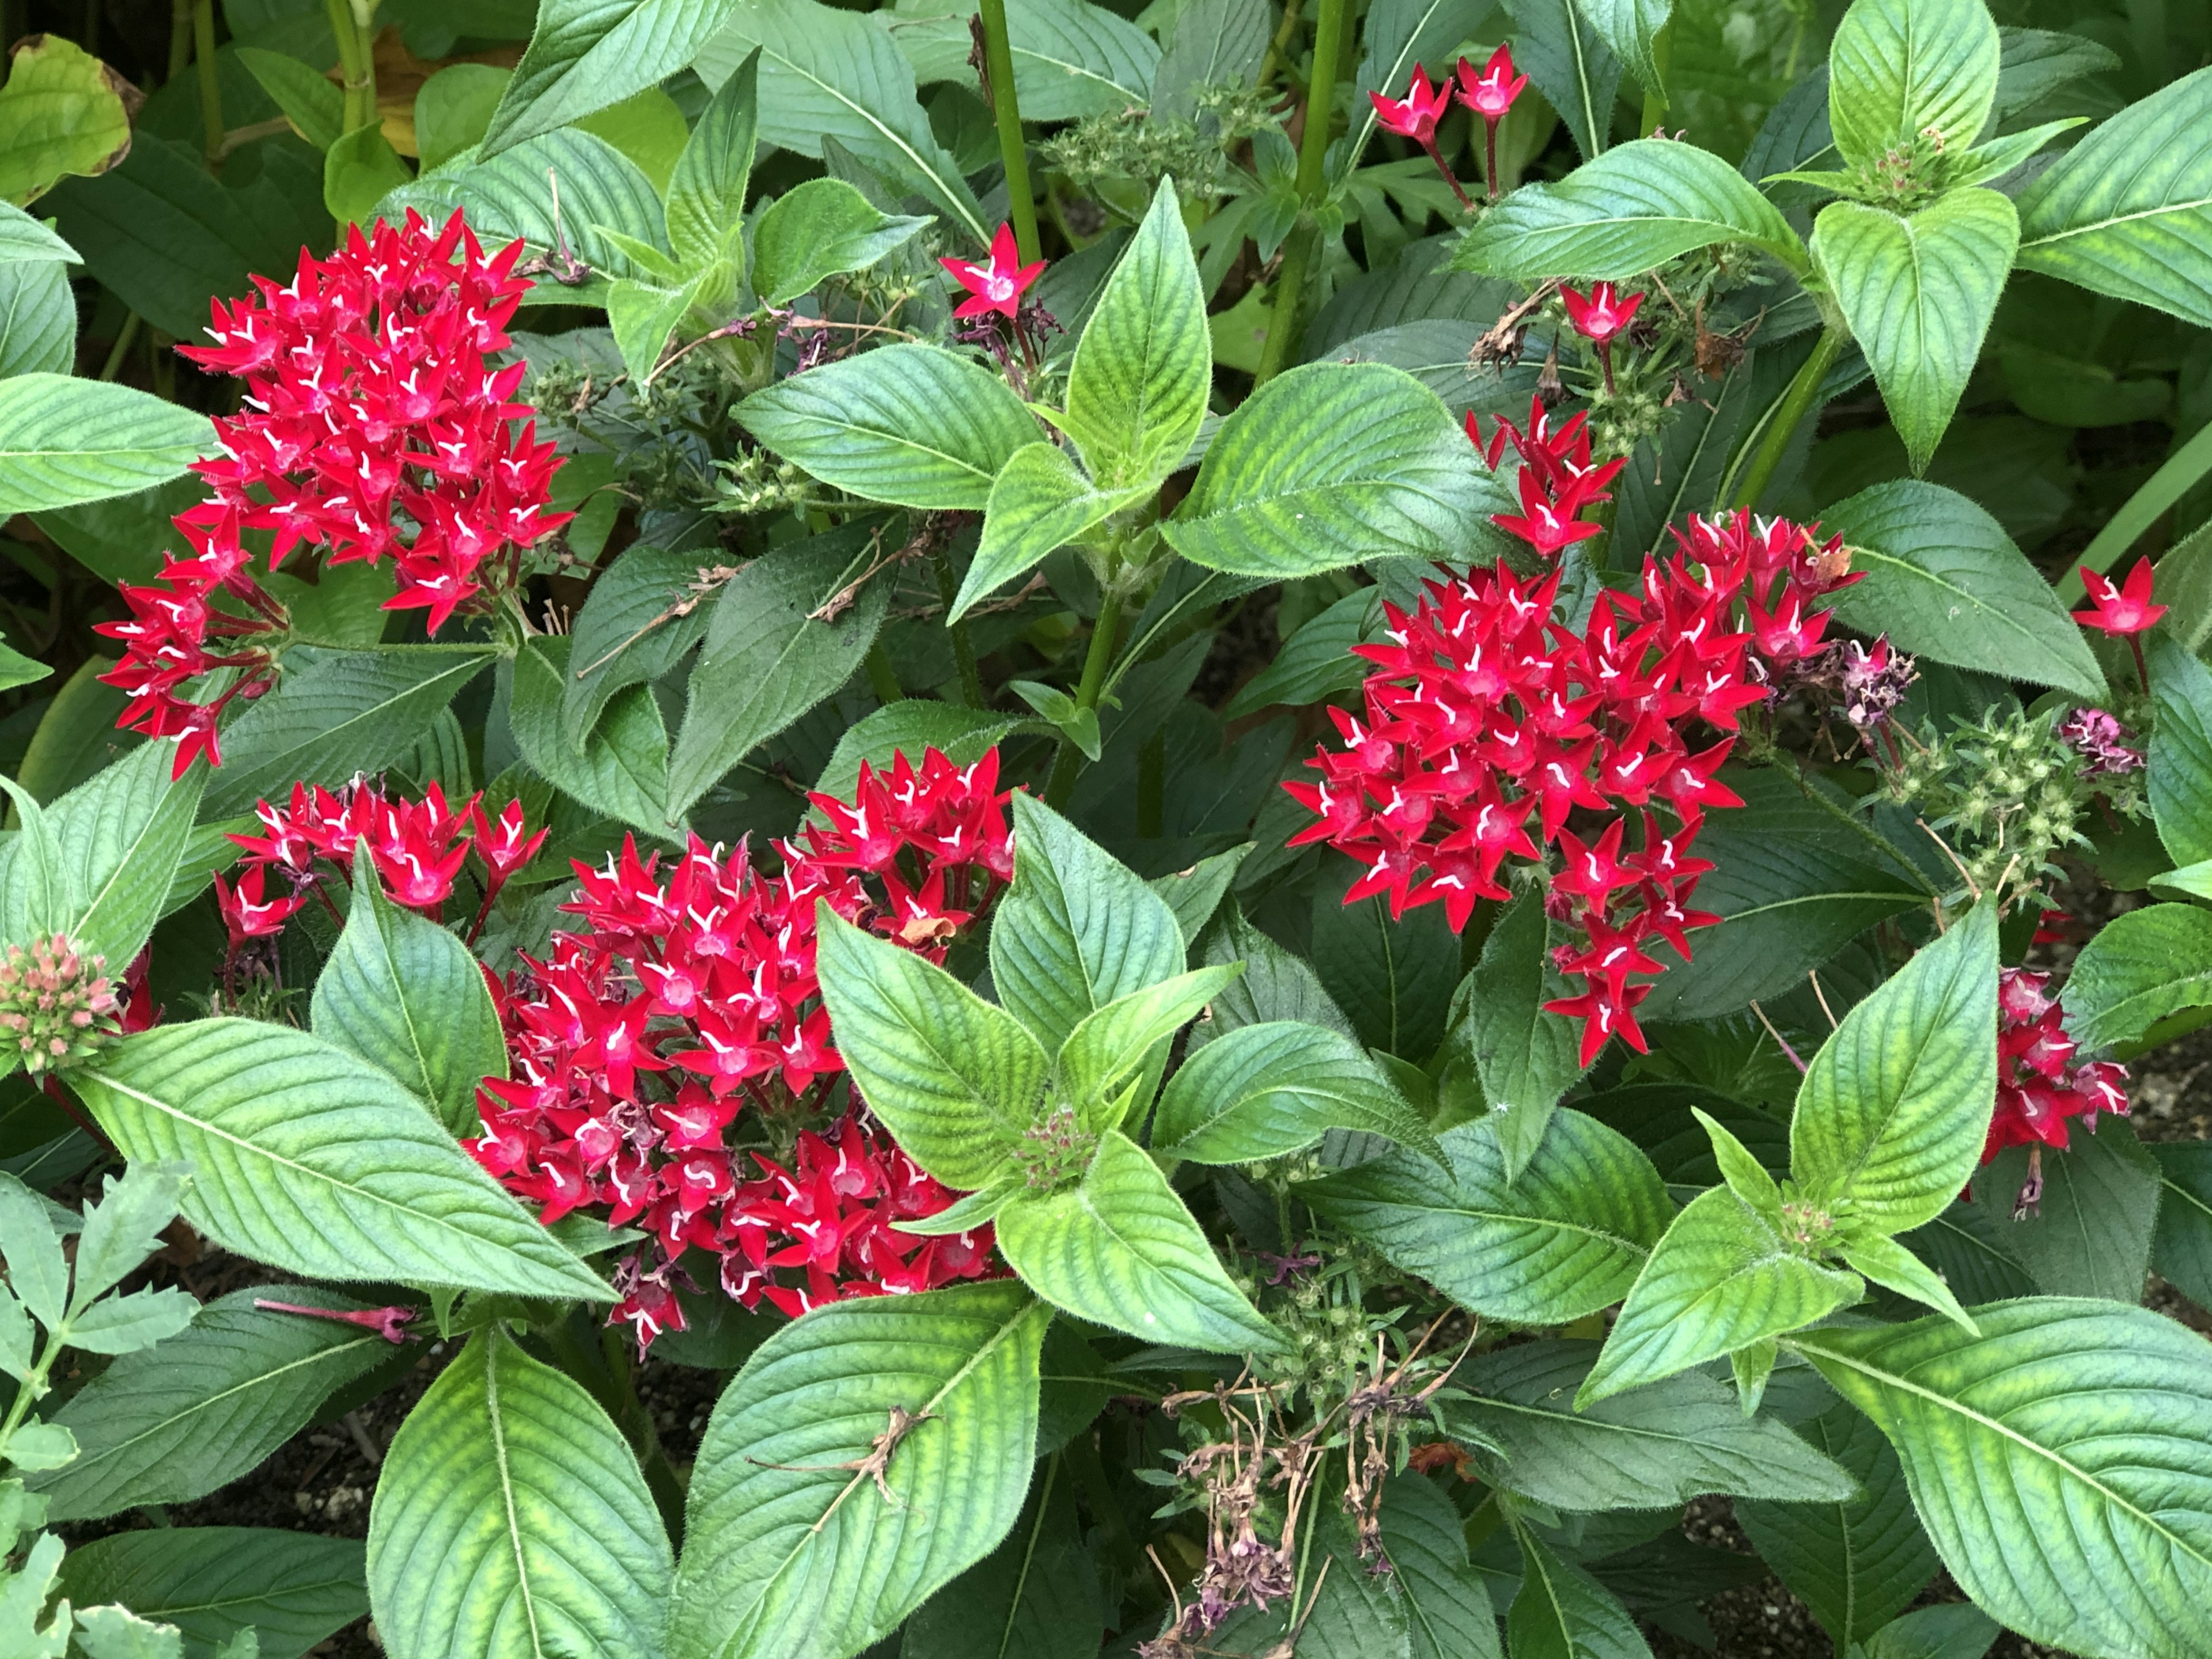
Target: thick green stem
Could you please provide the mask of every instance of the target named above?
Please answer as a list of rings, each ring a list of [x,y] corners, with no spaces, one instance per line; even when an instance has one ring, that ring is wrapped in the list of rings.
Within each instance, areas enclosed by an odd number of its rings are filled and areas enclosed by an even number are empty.
[[[217,166],[222,159],[225,131],[216,44],[213,0],[192,0],[192,27],[198,82],[202,104],[205,153],[210,167]]]
[[[1103,599],[1094,626],[1076,696],[1079,709],[1095,710],[1100,700],[1119,631],[1122,601],[1120,592],[1109,586]],[[1083,763],[1081,752],[1072,738],[1063,734],[1045,792],[1045,803],[1056,808],[1065,804]]]
[[[2206,425],[2172,454],[2124,504],[2100,532],[2074,566],[2057,584],[2060,599],[2069,604],[2085,596],[2085,587],[2079,570],[2083,564],[2100,574],[2106,574],[2181,496],[2212,471],[2212,424]]]
[[[1296,184],[1300,204],[1299,219],[1288,240],[1278,273],[1273,309],[1255,379],[1255,387],[1267,382],[1285,365],[1299,329],[1305,284],[1321,236],[1317,212],[1325,195],[1327,152],[1334,106],[1334,92],[1344,51],[1348,0],[1321,0]]]
[[[343,130],[350,132],[374,119],[376,107],[373,57],[367,43],[368,30],[359,22],[349,0],[325,0],[326,10],[337,47],[343,82]]]
[[[948,632],[964,703],[978,711],[988,707],[988,698],[981,681],[973,641],[965,617],[949,625]],[[949,615],[957,598],[957,579],[952,565],[949,548],[940,544],[933,550],[932,561],[941,605]]]
[[[164,84],[174,81],[183,74],[190,62],[192,36],[192,0],[172,0],[172,23],[167,71]]]
[[[1651,52],[1654,70],[1662,84],[1659,90],[1646,89],[1639,124],[1638,137],[1650,137],[1664,120],[1668,106],[1668,101],[1664,92],[1664,82],[1669,63],[1673,21],[1671,17],[1652,37]]]
[[[1734,492],[1730,504],[1740,508],[1754,508],[1767,488],[1800,427],[1817,406],[1819,391],[1846,340],[1845,331],[1840,325],[1832,323],[1826,328],[1809,356],[1790,384],[1746,471],[1740,487]]]
[[[1009,194],[1010,216],[1020,258],[1025,264],[1041,258],[1038,226],[1026,159],[1025,144],[1016,88],[1004,0],[980,0],[980,15],[984,39],[987,76]]]

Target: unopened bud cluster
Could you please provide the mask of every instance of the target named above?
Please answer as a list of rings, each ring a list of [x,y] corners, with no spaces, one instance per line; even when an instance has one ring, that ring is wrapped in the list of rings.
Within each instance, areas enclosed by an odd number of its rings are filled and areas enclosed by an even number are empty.
[[[87,1056],[113,1030],[119,1004],[100,956],[88,956],[64,934],[35,939],[28,948],[10,945],[0,969],[0,1028],[17,1051],[27,1071],[34,1073]]]
[[[1022,1142],[1014,1153],[1015,1161],[1024,1172],[1026,1184],[1033,1191],[1052,1193],[1079,1179],[1097,1147],[1097,1137],[1085,1128],[1073,1106],[1062,1102],[1023,1132]]]
[[[769,514],[798,509],[807,503],[810,495],[809,481],[802,470],[788,461],[777,461],[762,451],[753,451],[718,464],[720,477],[716,480],[717,507],[725,513]]]

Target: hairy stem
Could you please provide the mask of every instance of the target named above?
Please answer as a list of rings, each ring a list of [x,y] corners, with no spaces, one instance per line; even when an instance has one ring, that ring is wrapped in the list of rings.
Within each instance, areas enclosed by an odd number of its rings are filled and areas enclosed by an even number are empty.
[[[1278,273],[1273,309],[1255,379],[1255,387],[1267,382],[1285,366],[1298,329],[1306,281],[1321,237],[1317,211],[1325,194],[1325,166],[1335,88],[1343,52],[1349,0],[1320,0],[1312,65],[1296,183],[1300,205],[1298,222],[1291,232]]]
[[[1103,599],[1093,629],[1076,696],[1079,709],[1095,709],[1100,700],[1119,631],[1123,601],[1118,591],[1109,585]],[[1080,770],[1083,757],[1073,739],[1063,734],[1044,794],[1045,803],[1056,808],[1065,804]]]
[[[982,29],[990,95],[1009,194],[1010,216],[1020,258],[1025,264],[1040,258],[1038,226],[1028,169],[1010,46],[1005,0],[980,0],[979,15]]]

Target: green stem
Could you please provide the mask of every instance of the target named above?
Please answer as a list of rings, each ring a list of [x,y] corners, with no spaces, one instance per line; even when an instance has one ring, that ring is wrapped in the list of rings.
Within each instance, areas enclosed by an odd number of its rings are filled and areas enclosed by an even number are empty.
[[[192,35],[192,0],[172,0],[172,25],[165,83],[174,81],[183,74],[190,61]]]
[[[1277,274],[1277,289],[1267,331],[1255,377],[1255,389],[1285,368],[1298,330],[1305,284],[1321,236],[1317,212],[1325,193],[1325,164],[1334,106],[1334,90],[1339,73],[1349,10],[1348,0],[1321,0],[1296,183],[1301,209]]]
[[[0,1421],[0,1467],[4,1467],[14,1434],[21,1425],[32,1405],[46,1393],[46,1379],[61,1352],[69,1328],[69,1321],[65,1317],[61,1328],[48,1333],[45,1346],[36,1363],[19,1382],[4,1421]]]
[[[885,706],[902,700],[903,693],[894,668],[880,642],[870,646],[865,659],[865,666],[871,686],[880,703]]]
[[[348,0],[325,0],[325,8],[337,47],[343,84],[342,130],[349,132],[366,124],[374,110],[374,63],[362,51],[362,33]]]
[[[1299,23],[1304,0],[1288,0],[1281,21],[1269,45],[1254,82],[1255,86],[1265,87],[1286,55]]]
[[[1653,36],[1650,48],[1654,69],[1661,84],[1659,91],[1646,90],[1639,123],[1638,137],[1649,137],[1663,121],[1668,107],[1664,84],[1669,62],[1673,20],[1671,16]]]
[[[1754,508],[1773,477],[1798,429],[1817,404],[1820,389],[1847,337],[1840,324],[1831,323],[1788,388],[1730,504],[1740,508]]]
[[[948,631],[964,703],[970,708],[981,711],[989,704],[981,680],[972,638],[965,617],[949,625]],[[941,605],[949,614],[957,598],[957,578],[953,568],[949,548],[939,543],[932,551],[933,565]]]
[[[192,21],[195,60],[203,112],[203,124],[206,156],[211,168],[220,164],[225,131],[216,45],[213,0],[192,0]]]
[[[128,313],[97,378],[104,382],[114,380],[130,348],[134,342],[142,323],[139,314],[133,311]]]
[[[1012,64],[1004,0],[980,0],[980,15],[984,38],[987,74],[1009,195],[1010,216],[1021,261],[1027,264],[1040,258],[1040,242]]]
[[[2182,495],[2212,471],[2212,424],[2207,424],[2178,450],[2124,504],[2100,532],[2074,566],[2057,584],[2061,601],[2069,604],[2085,596],[2085,587],[2079,570],[2082,564],[2101,574],[2109,572],[2118,561]]]
[[[1101,697],[1119,629],[1122,604],[1121,593],[1109,584],[1103,600],[1093,629],[1076,696],[1079,709],[1095,709]],[[1074,785],[1083,758],[1073,740],[1063,734],[1044,794],[1045,804],[1056,808],[1064,805]]]

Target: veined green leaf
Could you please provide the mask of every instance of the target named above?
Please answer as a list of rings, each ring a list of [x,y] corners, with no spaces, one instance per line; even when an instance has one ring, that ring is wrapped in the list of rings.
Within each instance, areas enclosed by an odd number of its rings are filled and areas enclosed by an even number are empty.
[[[104,769],[55,803],[47,814],[64,882],[76,901],[64,930],[88,953],[105,957],[112,974],[119,975],[141,949],[163,911],[170,881],[188,842],[209,769],[197,765],[181,779],[173,780],[173,744],[153,741]]]
[[[1143,1068],[1151,1052],[1199,1014],[1212,997],[1240,975],[1242,964],[1224,964],[1191,970],[1121,996],[1085,1016],[1070,1031],[1054,1060],[1054,1074],[1060,1095],[1079,1107],[1108,1105],[1121,1085]]]
[[[1511,1528],[1522,1555],[1522,1577],[1506,1618],[1508,1643],[1512,1659],[1650,1659],[1650,1649],[1630,1615],[1615,1597],[1580,1567],[1559,1559],[1516,1516]]]
[[[74,264],[82,262],[77,252],[41,221],[11,204],[0,203],[0,262],[58,260]]]
[[[71,1548],[61,1569],[60,1589],[77,1607],[121,1603],[144,1619],[177,1626],[185,1638],[186,1659],[223,1659],[218,1650],[250,1627],[257,1636],[258,1659],[294,1659],[368,1613],[362,1541],[274,1528],[173,1527],[117,1533]]]
[[[1997,93],[2002,51],[1996,24],[1982,0],[1854,0],[1836,32],[1830,55],[1830,118],[1838,151],[1856,167],[1873,168],[1890,153],[1955,152],[1971,145],[1982,131]]]
[[[100,60],[58,34],[45,34],[18,40],[10,52],[6,84],[0,90],[0,197],[20,207],[39,198],[64,175],[97,176],[118,163],[130,149],[131,110],[117,89],[122,78]]]
[[[1016,449],[989,488],[981,537],[950,614],[957,621],[990,593],[1034,567],[1057,548],[1082,539],[1115,514],[1136,503],[1150,493],[1150,486],[1120,491],[1102,490],[1085,477],[1061,447],[1041,440]]]
[[[2099,930],[2081,952],[2063,993],[2068,1030],[2085,1050],[2138,1040],[2157,1023],[2181,1009],[2212,1006],[2212,912],[2193,904],[2162,903],[2118,915]]]
[[[882,214],[854,187],[842,180],[826,178],[805,181],[776,200],[761,216],[754,233],[753,283],[764,303],[781,307],[809,292],[830,276],[866,269],[913,238],[930,222],[927,217]]]
[[[2149,635],[2146,654],[2155,712],[2148,751],[2146,786],[2160,839],[2178,867],[2212,860],[2212,671],[2184,644],[2159,632]]]
[[[242,46],[234,47],[236,57],[306,142],[319,150],[327,151],[343,135],[344,93],[341,88],[298,58],[258,47]]]
[[[526,139],[548,133],[627,99],[685,68],[733,13],[739,0],[544,0],[530,41],[482,140],[479,155],[485,160]]]
[[[668,741],[657,701],[647,684],[633,684],[615,693],[580,746],[572,744],[562,729],[564,682],[573,653],[573,639],[552,635],[532,639],[516,653],[510,672],[509,720],[518,749],[529,768],[569,797],[599,813],[659,836],[667,836],[670,827]]]
[[[688,268],[701,269],[719,258],[741,254],[745,199],[757,144],[758,106],[758,49],[746,54],[715,92],[678,158],[667,192],[666,221],[672,246]]]
[[[0,381],[0,515],[40,511],[134,493],[174,477],[215,447],[212,429],[205,416],[130,386],[58,374],[33,373]]]
[[[1514,902],[1498,919],[1455,1006],[1464,1003],[1450,1036],[1474,1060],[1511,1181],[1540,1146],[1553,1106],[1586,1070],[1579,1058],[1580,1032],[1572,1019],[1543,1010],[1543,1002],[1567,994],[1549,957],[1549,932],[1540,895],[1530,893]]]
[[[1665,100],[1663,76],[1657,64],[1653,43],[1673,15],[1673,0],[1585,0],[1583,8],[1591,26],[1649,94]]]
[[[1380,1134],[1444,1164],[1443,1151],[1403,1095],[1372,1057],[1343,1034],[1324,1026],[1271,1020],[1238,1027],[1206,1043],[1184,1062],[1163,1094],[1152,1139],[1159,1156],[1209,1164],[1234,1164],[1279,1156],[1310,1146],[1331,1127]]]
[[[1516,63],[1565,122],[1584,162],[1597,157],[1609,144],[1622,68],[1577,0],[1510,0],[1505,9],[1515,24],[1513,45]]]

